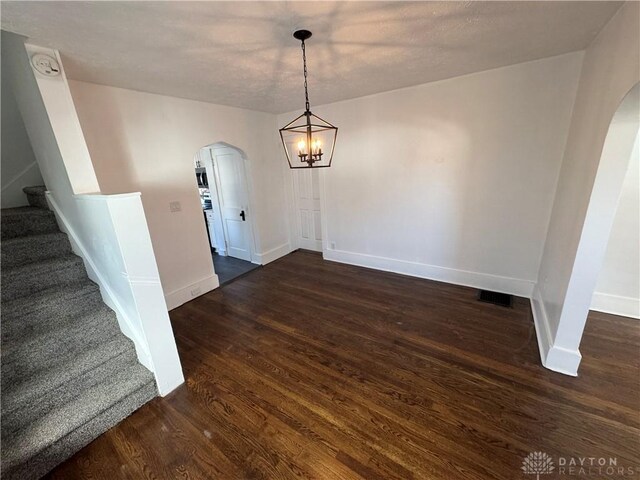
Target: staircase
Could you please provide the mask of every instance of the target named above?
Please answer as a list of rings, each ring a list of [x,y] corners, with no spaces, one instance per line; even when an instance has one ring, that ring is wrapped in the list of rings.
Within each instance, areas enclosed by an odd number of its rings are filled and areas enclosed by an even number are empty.
[[[157,395],[154,377],[147,369],[138,363],[133,343],[120,332],[115,313],[103,303],[98,286],[89,280],[81,258],[73,254],[67,236],[60,232],[54,215],[48,208],[43,187],[24,188],[31,206],[1,210],[1,266],[2,270],[1,307],[1,366],[2,384],[1,429],[1,466],[3,479],[36,479],[43,475]]]

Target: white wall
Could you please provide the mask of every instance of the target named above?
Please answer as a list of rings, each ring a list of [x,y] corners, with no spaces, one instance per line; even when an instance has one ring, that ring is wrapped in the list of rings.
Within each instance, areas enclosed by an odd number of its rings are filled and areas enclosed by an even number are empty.
[[[27,186],[42,185],[43,181],[20,113],[12,90],[8,81],[4,78],[1,84],[1,174],[1,202],[2,208],[18,207],[28,204],[26,195],[22,192],[22,188]],[[3,55],[3,68],[5,63]]]
[[[613,314],[640,318],[640,143],[640,136],[637,135],[628,171],[625,177],[606,252],[591,305],[591,309]]]
[[[537,318],[539,338],[543,360],[549,368],[575,374],[580,360],[578,348],[593,290],[587,291],[582,287],[572,293],[569,288],[570,280],[584,278],[577,274],[576,256],[597,171],[610,123],[622,99],[639,80],[640,32],[640,3],[628,2],[619,10],[586,51],[567,144],[565,151],[538,279],[538,287],[534,300],[534,314]],[[580,297],[579,305],[567,299]],[[574,307],[582,312],[576,313]]]
[[[536,278],[580,70],[582,53],[574,53],[314,108],[313,112],[339,127],[335,157],[331,168],[321,171],[324,201],[323,220],[326,224],[325,258],[424,277],[530,296]],[[281,126],[294,117],[292,113],[277,117]]]
[[[248,157],[251,203],[257,226],[255,249],[262,264],[288,252],[288,230],[282,171],[283,158],[278,153],[278,140],[274,115],[194,101],[74,81],[70,85],[82,127],[103,192],[141,191],[145,211],[168,306],[173,308],[217,286],[217,279],[214,275],[193,167],[193,158],[200,148],[218,142],[225,142],[242,150]],[[169,202],[180,201],[182,210],[174,213],[170,211]]]

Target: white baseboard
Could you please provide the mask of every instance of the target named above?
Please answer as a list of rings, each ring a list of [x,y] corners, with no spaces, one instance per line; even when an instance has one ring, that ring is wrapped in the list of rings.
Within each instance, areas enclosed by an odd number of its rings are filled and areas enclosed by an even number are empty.
[[[597,292],[594,292],[590,309],[601,312],[638,319],[640,319],[640,299],[636,298],[619,296]]]
[[[370,268],[378,270],[393,272],[421,278],[477,288],[501,292],[523,297],[530,298],[532,294],[534,285],[533,281],[476,272],[454,269],[432,265],[358,253],[328,249],[323,252],[323,258],[327,260]]]
[[[549,351],[546,360],[543,364],[546,368],[556,372],[571,376],[578,376],[578,368],[582,358],[579,350],[569,350],[559,346],[553,345]]]
[[[213,276],[207,277],[184,287],[169,293],[165,295],[168,310],[172,310],[189,301],[214,289],[219,287],[219,281],[217,275],[214,274]]]
[[[553,339],[546,310],[539,289],[535,285],[531,298],[531,305],[534,321],[535,330],[540,353],[541,361],[544,367],[556,372],[572,376],[577,376],[578,367],[581,360],[581,353],[577,350],[570,350],[553,344]]]
[[[266,251],[261,254],[255,254],[256,259],[258,264],[265,265],[286,255],[291,253],[291,248],[289,243],[286,243],[272,249]]]
[[[219,281],[218,276],[214,274],[213,276],[205,278],[194,283],[169,293],[165,295],[168,310],[172,310],[197,297],[219,287]],[[290,245],[286,243],[260,254],[254,254],[255,260],[251,263],[256,263],[262,265],[269,263],[291,252]]]
[[[546,312],[539,290],[536,285],[533,292],[530,300],[534,323],[535,330],[541,359],[541,363],[545,366],[547,356],[552,344],[552,337]]]

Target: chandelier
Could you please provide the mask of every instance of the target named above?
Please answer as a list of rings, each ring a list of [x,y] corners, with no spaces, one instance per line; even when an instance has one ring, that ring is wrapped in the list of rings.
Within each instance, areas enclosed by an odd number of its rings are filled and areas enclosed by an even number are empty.
[[[279,130],[282,141],[290,168],[319,168],[331,166],[337,132],[337,127],[311,113],[308,93],[305,43],[313,34],[307,30],[297,30],[293,35],[296,39],[301,41],[303,63],[304,69],[305,111],[299,116]]]

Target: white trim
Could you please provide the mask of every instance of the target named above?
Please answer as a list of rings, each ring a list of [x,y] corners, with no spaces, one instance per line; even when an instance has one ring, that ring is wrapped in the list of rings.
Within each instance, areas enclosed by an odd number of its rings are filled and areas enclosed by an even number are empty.
[[[530,301],[531,305],[531,309],[534,321],[534,325],[542,364],[546,367],[546,359],[552,344],[552,337],[547,316],[545,307],[539,290],[536,283]]]
[[[108,305],[116,314],[121,331],[134,343],[137,356],[141,364],[151,371],[155,372],[146,340],[140,338],[132,321],[128,316],[112,290],[102,275],[85,247],[71,226],[51,193],[47,190],[46,197],[56,216],[61,230],[68,235],[72,248],[73,252],[82,258],[89,278],[98,284],[104,303]],[[123,276],[127,276],[125,272],[122,272]]]
[[[640,299],[636,298],[620,296],[598,292],[594,292],[590,309],[601,312],[638,319],[640,319]]]
[[[542,297],[537,285],[535,284],[531,298],[531,307],[540,355],[542,365],[546,368],[559,373],[572,376],[577,376],[577,371],[582,357],[579,350],[570,350],[553,344],[553,339],[548,318]]]
[[[578,368],[582,358],[579,350],[571,350],[553,344],[547,355],[546,361],[543,365],[548,369],[559,373],[571,376],[578,376]]]
[[[219,282],[218,277],[215,273],[214,275],[202,279],[196,282],[176,290],[165,295],[168,310],[172,310],[197,297],[219,287]],[[191,293],[194,291],[198,293]]]
[[[266,251],[260,254],[256,254],[257,263],[261,265],[265,265],[284,256],[288,254],[292,251],[291,247],[289,243],[285,243],[281,245]]]
[[[532,294],[534,285],[533,281],[489,274],[448,268],[421,263],[345,251],[327,249],[324,253],[324,259],[327,260],[413,276],[448,283],[491,290],[529,298]]]

